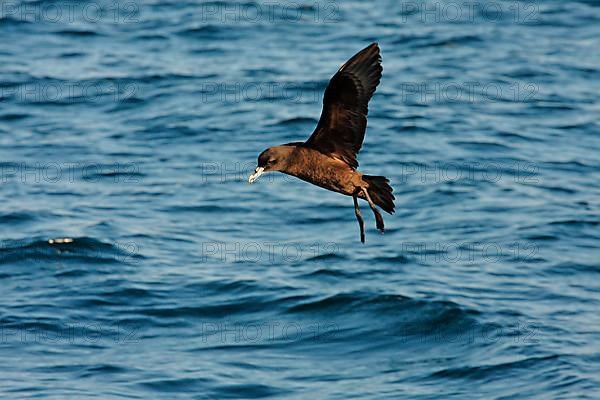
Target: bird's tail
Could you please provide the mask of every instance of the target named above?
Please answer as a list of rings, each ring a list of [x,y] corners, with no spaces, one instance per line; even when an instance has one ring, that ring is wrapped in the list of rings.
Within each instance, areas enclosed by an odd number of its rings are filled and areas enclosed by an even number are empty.
[[[363,180],[369,185],[368,190],[373,202],[389,214],[393,214],[395,206],[394,202],[395,198],[393,194],[392,195],[393,189],[389,184],[389,180],[383,176],[379,176],[363,175]]]

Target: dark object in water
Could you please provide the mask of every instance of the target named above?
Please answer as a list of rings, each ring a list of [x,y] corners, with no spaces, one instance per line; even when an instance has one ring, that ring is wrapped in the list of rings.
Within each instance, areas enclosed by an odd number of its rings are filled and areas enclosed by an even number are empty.
[[[377,229],[384,233],[384,221],[376,206],[390,214],[394,214],[394,196],[388,179],[382,176],[365,175],[357,171],[358,163],[356,157],[362,145],[367,125],[368,103],[379,84],[382,72],[380,51],[377,43],[373,43],[358,53],[345,63],[331,79],[325,91],[321,117],[315,130],[306,142],[296,142],[268,148],[259,155],[257,168],[248,178],[249,183],[253,182],[263,173],[269,171],[280,171],[329,190],[353,197],[356,217],[359,223],[361,243],[365,241],[364,223],[358,204],[358,198],[366,200],[370,206],[375,216]]]

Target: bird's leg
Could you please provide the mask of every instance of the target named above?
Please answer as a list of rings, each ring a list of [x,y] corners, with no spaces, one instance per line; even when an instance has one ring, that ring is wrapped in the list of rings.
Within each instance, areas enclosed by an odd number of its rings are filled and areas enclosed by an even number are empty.
[[[353,193],[353,198],[355,210],[355,214],[359,224],[360,230],[360,238],[362,243],[366,243],[365,242],[364,221],[361,214],[358,203],[357,193],[355,193],[354,195]]]
[[[375,216],[376,220],[376,226],[378,230],[382,233],[384,232],[384,222],[382,217],[380,213],[373,202],[366,188],[362,188],[362,190],[365,195],[366,200],[368,201],[369,205],[373,212]]]

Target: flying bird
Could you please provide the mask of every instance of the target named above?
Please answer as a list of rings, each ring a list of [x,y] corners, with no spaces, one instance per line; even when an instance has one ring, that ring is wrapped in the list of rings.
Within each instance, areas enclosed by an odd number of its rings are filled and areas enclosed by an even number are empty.
[[[320,119],[315,130],[306,142],[295,142],[268,148],[259,155],[256,170],[248,177],[248,182],[252,183],[265,172],[278,171],[292,176],[329,190],[353,197],[355,213],[360,229],[360,241],[365,242],[364,223],[357,199],[366,199],[375,216],[377,229],[384,233],[384,222],[377,206],[390,214],[394,213],[394,196],[388,179],[383,176],[367,175],[357,171],[358,164],[357,155],[361,148],[367,125],[368,103],[381,79],[382,71],[380,51],[378,44],[373,43],[349,59],[330,80],[324,94],[323,107]]]

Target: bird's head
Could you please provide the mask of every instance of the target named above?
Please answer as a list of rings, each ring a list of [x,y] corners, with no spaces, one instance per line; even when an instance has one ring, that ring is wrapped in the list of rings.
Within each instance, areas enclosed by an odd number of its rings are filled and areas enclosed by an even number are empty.
[[[261,176],[264,172],[275,171],[283,171],[287,164],[289,155],[292,149],[288,146],[275,146],[265,150],[259,155],[256,170],[248,177],[248,182],[252,183]]]

